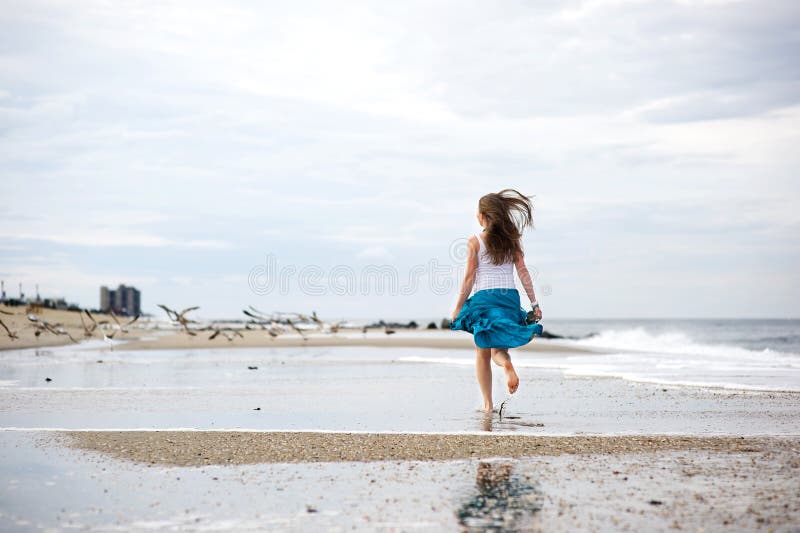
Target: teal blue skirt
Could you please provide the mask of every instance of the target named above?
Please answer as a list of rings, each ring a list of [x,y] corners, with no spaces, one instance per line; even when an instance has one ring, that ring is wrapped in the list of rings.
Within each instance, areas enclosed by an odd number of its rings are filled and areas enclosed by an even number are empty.
[[[527,313],[521,308],[519,292],[515,289],[503,288],[479,290],[467,299],[456,318],[450,325],[450,330],[462,330],[473,334],[475,343],[479,348],[502,348],[507,349],[521,346],[530,342],[534,335],[540,335],[543,329],[540,324],[526,324]]]

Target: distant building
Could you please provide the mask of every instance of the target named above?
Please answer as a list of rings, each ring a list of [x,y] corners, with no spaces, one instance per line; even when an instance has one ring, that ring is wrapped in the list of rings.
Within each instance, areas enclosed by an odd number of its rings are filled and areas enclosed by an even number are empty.
[[[140,291],[133,287],[120,284],[116,290],[112,290],[105,286],[101,286],[100,291],[100,310],[107,312],[112,309],[116,314],[122,315],[133,316],[141,313],[140,303],[141,301],[141,295]]]

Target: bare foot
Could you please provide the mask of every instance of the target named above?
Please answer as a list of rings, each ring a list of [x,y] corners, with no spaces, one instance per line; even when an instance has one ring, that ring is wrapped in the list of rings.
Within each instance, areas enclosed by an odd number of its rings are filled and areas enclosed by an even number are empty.
[[[504,367],[507,379],[507,383],[508,389],[510,394],[514,394],[518,388],[519,384],[519,379],[511,361],[507,361],[504,365]]]

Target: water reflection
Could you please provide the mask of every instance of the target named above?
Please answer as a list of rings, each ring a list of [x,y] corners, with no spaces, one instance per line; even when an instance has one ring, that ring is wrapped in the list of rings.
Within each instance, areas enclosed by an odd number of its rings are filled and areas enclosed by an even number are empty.
[[[484,413],[479,414],[480,427],[482,431],[492,432],[493,427],[493,413]]]
[[[458,523],[467,531],[521,531],[530,529],[534,526],[535,514],[542,509],[542,495],[527,475],[520,475],[513,472],[513,462],[479,462],[476,481],[477,492],[457,510]]]

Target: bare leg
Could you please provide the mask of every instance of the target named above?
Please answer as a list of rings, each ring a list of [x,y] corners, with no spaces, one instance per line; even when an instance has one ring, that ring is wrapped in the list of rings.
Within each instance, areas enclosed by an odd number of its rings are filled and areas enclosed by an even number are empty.
[[[515,393],[519,385],[519,379],[511,361],[510,355],[506,349],[492,348],[491,351],[491,357],[495,364],[504,368],[506,375],[509,392],[511,394]]]
[[[484,412],[491,413],[493,408],[492,395],[492,383],[491,360],[491,349],[476,347],[477,354],[476,361],[477,378],[483,398],[484,404]]]

